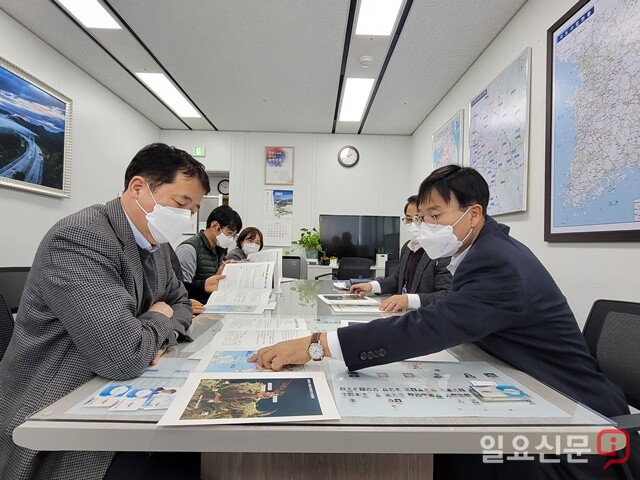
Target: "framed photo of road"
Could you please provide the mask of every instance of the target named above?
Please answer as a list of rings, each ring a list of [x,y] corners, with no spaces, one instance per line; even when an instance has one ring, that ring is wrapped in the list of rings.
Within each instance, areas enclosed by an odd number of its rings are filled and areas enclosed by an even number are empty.
[[[0,186],[4,186],[36,193],[60,197],[70,197],[71,155],[71,138],[72,126],[71,121],[72,101],[68,98],[13,64],[0,57]]]

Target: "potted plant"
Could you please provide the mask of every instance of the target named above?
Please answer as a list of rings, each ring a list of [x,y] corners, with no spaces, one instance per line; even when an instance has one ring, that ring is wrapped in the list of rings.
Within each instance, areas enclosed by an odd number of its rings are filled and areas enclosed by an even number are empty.
[[[387,260],[388,260],[388,256],[391,252],[384,247],[379,245],[376,249],[376,267],[384,267]]]
[[[300,238],[291,242],[293,244],[305,249],[306,253],[306,257],[309,259],[318,258],[318,254],[322,249],[320,242],[320,238],[319,233],[316,228],[301,228]]]

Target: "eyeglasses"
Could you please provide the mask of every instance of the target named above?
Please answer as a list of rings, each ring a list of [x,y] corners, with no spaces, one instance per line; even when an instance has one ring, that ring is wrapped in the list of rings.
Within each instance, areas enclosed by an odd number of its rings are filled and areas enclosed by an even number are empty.
[[[235,241],[237,238],[239,233],[235,232],[228,227],[224,227],[223,229],[222,227],[222,233],[223,233],[227,236],[233,238]]]
[[[410,217],[406,216],[402,217],[402,220],[405,225],[413,224],[420,227],[424,223],[427,227],[434,228],[438,225],[438,218],[451,212],[456,211],[461,211],[461,208],[451,210],[437,214],[432,214],[424,216],[418,216]]]

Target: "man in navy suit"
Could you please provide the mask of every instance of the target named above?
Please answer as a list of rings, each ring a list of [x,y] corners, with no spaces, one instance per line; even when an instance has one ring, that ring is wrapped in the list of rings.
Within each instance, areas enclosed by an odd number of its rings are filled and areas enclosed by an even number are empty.
[[[422,220],[418,240],[430,258],[453,257],[449,267],[454,275],[450,294],[436,303],[400,316],[376,320],[263,348],[251,359],[277,371],[287,364],[300,364],[322,355],[342,359],[351,371],[435,352],[470,341],[485,351],[606,416],[628,413],[628,405],[620,389],[598,372],[567,301],[549,273],[528,248],[509,236],[509,229],[486,214],[489,198],[488,184],[476,170],[449,164],[436,170],[422,182],[419,192],[419,216]],[[564,455],[559,463],[523,462],[506,461],[501,464],[484,464],[480,455],[435,455],[434,478],[461,479],[610,479],[619,478],[615,468],[602,469],[607,458],[590,455],[588,463],[569,463]],[[638,469],[638,437],[633,434],[631,458],[627,465],[633,470]]]

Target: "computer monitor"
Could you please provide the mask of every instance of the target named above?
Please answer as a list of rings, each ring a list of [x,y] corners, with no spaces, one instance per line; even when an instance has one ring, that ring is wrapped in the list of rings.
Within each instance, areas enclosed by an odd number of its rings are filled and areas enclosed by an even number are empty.
[[[319,221],[320,242],[327,256],[348,257],[362,257],[374,260],[378,247],[383,247],[388,253],[391,260],[399,258],[399,240],[400,220],[398,216],[370,216],[321,214]]]

